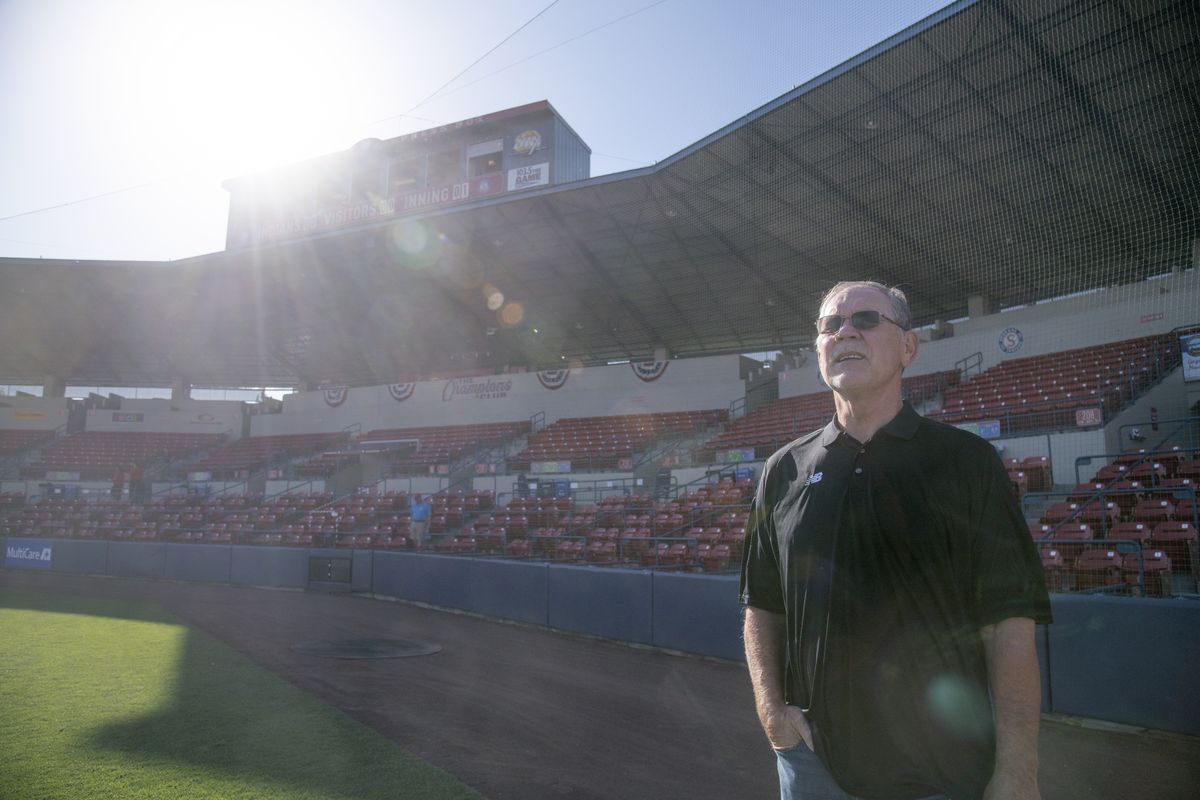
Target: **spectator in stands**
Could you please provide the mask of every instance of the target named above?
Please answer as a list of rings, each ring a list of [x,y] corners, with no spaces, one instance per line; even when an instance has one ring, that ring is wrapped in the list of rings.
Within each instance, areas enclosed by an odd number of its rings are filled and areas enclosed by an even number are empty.
[[[872,281],[837,284],[821,302],[816,345],[821,375],[834,392],[836,414],[828,425],[778,450],[765,464],[751,511],[741,581],[746,654],[761,723],[776,753],[782,798],[974,798],[1036,800],[1040,687],[1034,623],[1051,621],[1039,560],[997,454],[986,441],[953,427],[923,419],[901,397],[901,374],[917,354],[918,342],[903,293]]]
[[[124,492],[125,480],[125,474],[122,467],[117,467],[112,476],[112,482],[111,495],[113,500],[118,502],[122,500]]]
[[[144,503],[146,499],[146,489],[143,471],[140,465],[134,464],[129,471],[129,484],[130,498],[131,502],[138,504]]]
[[[414,545],[419,550],[424,549],[428,541],[428,530],[431,513],[431,506],[428,500],[423,498],[421,494],[416,494],[413,498],[411,509],[411,524],[410,531]]]

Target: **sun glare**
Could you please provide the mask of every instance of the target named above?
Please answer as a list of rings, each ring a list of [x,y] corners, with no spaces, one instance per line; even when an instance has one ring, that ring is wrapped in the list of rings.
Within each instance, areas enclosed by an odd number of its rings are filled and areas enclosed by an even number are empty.
[[[126,32],[140,45],[127,52],[139,52],[138,80],[128,88],[137,94],[131,105],[143,114],[150,160],[174,174],[197,173],[225,178],[349,147],[354,141],[363,120],[366,97],[373,87],[363,81],[360,60],[353,47],[360,38],[346,28],[354,16],[334,14],[335,6],[295,2],[217,3],[149,4],[129,15],[137,21],[137,29]]]

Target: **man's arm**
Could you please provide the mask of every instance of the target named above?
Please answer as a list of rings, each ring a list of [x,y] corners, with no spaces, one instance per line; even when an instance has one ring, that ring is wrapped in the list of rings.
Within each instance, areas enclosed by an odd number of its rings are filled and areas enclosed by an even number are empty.
[[[759,719],[772,747],[778,750],[792,749],[802,741],[812,750],[813,746],[811,731],[803,712],[797,707],[784,703],[783,686],[784,655],[786,643],[786,623],[785,616],[746,606],[744,625],[744,645]]]
[[[1040,671],[1036,653],[1034,619],[1013,617],[981,629],[993,702],[996,739],[996,759],[995,770],[984,796],[986,800],[1038,800],[1038,741],[1041,696]]]

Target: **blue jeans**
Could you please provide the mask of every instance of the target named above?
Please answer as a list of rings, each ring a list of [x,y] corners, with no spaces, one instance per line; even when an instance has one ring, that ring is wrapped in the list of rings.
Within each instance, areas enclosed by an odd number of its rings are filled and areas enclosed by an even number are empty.
[[[780,784],[781,800],[857,800],[854,796],[847,794],[836,782],[813,751],[802,742],[797,747],[784,751],[775,750]],[[943,795],[936,795],[922,800],[949,800]]]

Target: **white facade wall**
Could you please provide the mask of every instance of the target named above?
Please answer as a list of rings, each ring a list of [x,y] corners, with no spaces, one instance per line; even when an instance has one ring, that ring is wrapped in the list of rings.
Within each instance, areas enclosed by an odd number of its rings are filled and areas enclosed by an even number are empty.
[[[565,382],[557,389],[548,388],[539,377],[548,378],[547,373],[527,373],[446,380],[423,381],[396,387],[380,386],[347,389],[345,393],[316,391],[291,395],[284,399],[283,413],[251,418],[251,436],[312,432],[336,432],[356,426],[361,433],[384,428],[402,428],[526,420],[543,411],[547,425],[563,417],[605,416],[669,411],[722,409],[744,394],[744,385],[739,376],[739,356],[731,356],[668,361],[660,377],[645,381],[627,364],[569,370]]]
[[[0,429],[19,430],[54,430],[66,424],[68,420],[68,400],[64,398],[53,398],[49,399],[6,396],[0,399],[3,404],[0,408]]]
[[[240,437],[242,430],[242,413],[240,408],[229,408],[229,401],[212,401],[217,404],[210,410],[198,410],[194,407],[165,410],[132,410],[126,407],[134,401],[125,401],[121,410],[101,409],[88,409],[85,427],[86,431],[113,431],[131,433],[206,433],[227,434],[235,438]],[[195,401],[198,405],[206,401]]]

